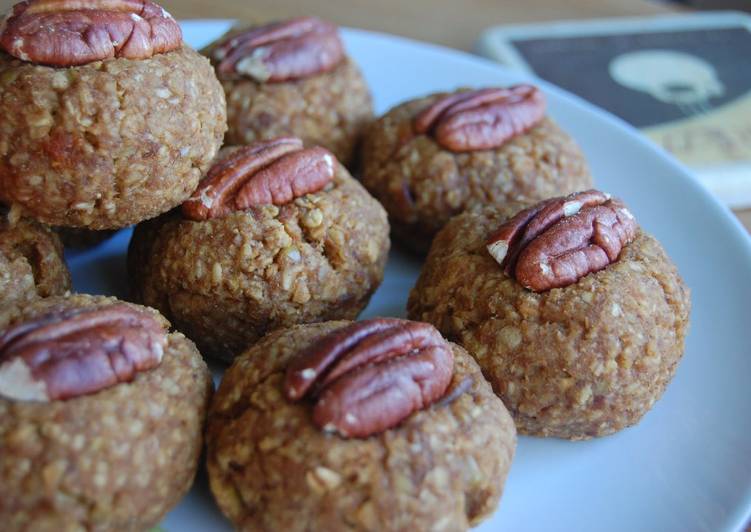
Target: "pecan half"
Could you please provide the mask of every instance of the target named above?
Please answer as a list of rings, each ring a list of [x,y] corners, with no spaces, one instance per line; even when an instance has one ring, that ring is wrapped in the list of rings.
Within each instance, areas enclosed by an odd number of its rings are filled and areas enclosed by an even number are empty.
[[[335,25],[314,17],[300,17],[255,28],[233,35],[221,42],[213,49],[211,57],[217,64],[217,75],[222,76],[244,75],[261,82],[279,82],[303,78],[332,70],[344,59],[343,45]]]
[[[437,330],[429,324],[391,318],[378,318],[352,324],[325,336],[300,354],[288,367],[284,384],[285,396],[291,400],[299,400],[307,395],[316,398],[313,414],[313,422],[325,431],[336,432],[345,437],[366,437],[394,427],[414,412],[425,408],[443,396],[451,382],[453,371],[453,354],[450,347]]]
[[[545,100],[541,92],[535,87],[527,85],[519,85],[508,88],[494,88],[466,91],[448,95],[438,99],[416,116],[413,125],[415,132],[419,134],[431,134],[441,146],[455,152],[460,152],[498,148],[516,136],[523,134],[539,123],[545,116]]]
[[[567,196],[545,200],[520,212],[499,227],[487,240],[487,250],[509,276],[514,276],[524,287],[538,292],[570,285],[586,275],[603,269],[617,260],[623,247],[635,238],[638,226],[633,216],[621,202],[600,191],[590,190]]]
[[[192,196],[182,204],[182,212],[187,218],[198,221],[225,216],[232,212],[266,204],[282,205],[304,195],[320,190],[333,180],[335,172],[335,156],[322,147],[304,149],[300,138],[282,137],[273,140],[261,141],[239,149],[213,166]]]
[[[58,310],[9,328],[0,337],[0,394],[13,399],[45,401],[69,399],[99,391],[119,383],[132,381],[137,372],[149,370],[160,364],[167,339],[165,329],[152,314],[125,304],[113,304],[105,307],[89,307]]]
[[[6,19],[0,31],[0,46],[9,54],[21,60],[41,64],[62,67],[75,66],[113,58],[144,59],[182,47],[182,34],[179,26],[172,16],[159,6],[148,0],[28,0],[16,4]]]

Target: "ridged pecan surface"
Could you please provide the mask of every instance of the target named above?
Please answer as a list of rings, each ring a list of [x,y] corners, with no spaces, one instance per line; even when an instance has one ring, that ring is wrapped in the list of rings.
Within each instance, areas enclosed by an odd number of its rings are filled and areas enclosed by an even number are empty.
[[[0,395],[19,400],[51,401],[68,399],[96,392],[122,382],[130,382],[139,371],[146,371],[160,364],[167,340],[165,328],[148,312],[126,304],[114,304],[109,306],[58,310],[11,327],[0,336]]]
[[[289,400],[298,400],[308,395],[316,399],[312,420],[323,430],[335,432],[345,437],[367,437],[395,426],[412,413],[427,407],[444,395],[453,375],[453,355],[450,347],[437,330],[429,324],[391,318],[378,318],[352,324],[327,335],[301,353],[288,367],[285,379],[284,391]]]
[[[28,0],[16,4],[0,28],[0,47],[9,54],[21,60],[39,64],[61,67],[75,66],[113,58],[144,59],[180,48],[182,44],[182,34],[179,26],[172,16],[158,5],[148,0]]]
[[[182,210],[186,217],[196,221],[225,216],[232,212],[262,205],[282,205],[306,194],[315,192],[326,186],[334,177],[336,160],[329,151],[322,147],[304,148],[300,138],[282,137],[276,139],[258,142],[240,149],[225,159],[215,164],[190,198],[183,203]]]
[[[344,57],[343,45],[335,25],[314,17],[301,17],[250,29],[241,33],[232,35],[220,43],[213,49],[212,58],[217,64],[217,72],[220,77],[245,76],[261,82],[279,82],[303,78],[329,71],[338,65]]]
[[[638,227],[634,217],[621,202],[600,191],[590,190],[567,196],[545,200],[518,213],[499,227],[487,240],[488,251],[510,276],[515,277],[523,286],[537,292],[568,286],[588,274],[601,270],[617,260],[623,247],[633,240]]]
[[[509,88],[489,88],[456,93],[437,100],[417,115],[414,121],[414,131],[419,134],[431,134],[441,146],[455,152],[462,152],[497,148],[516,136],[521,135],[542,121],[545,115],[545,100],[541,92],[535,87],[527,85],[517,85]]]

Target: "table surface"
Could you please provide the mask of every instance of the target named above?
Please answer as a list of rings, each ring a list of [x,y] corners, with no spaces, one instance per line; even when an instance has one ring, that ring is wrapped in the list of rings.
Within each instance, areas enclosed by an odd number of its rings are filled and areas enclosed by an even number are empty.
[[[605,17],[651,15],[672,12],[672,7],[643,0],[382,0],[375,2],[368,0],[213,0],[161,0],[161,4],[177,18],[235,18],[250,22],[259,22],[306,14],[314,14],[334,21],[339,24],[401,35],[469,51],[480,32],[490,26],[500,24]],[[751,208],[736,212],[744,224],[751,232]],[[0,12],[7,11],[16,0],[0,0]]]

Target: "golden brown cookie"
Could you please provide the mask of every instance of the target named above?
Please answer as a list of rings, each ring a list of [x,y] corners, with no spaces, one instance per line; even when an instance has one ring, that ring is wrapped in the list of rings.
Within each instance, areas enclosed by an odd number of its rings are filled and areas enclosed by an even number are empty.
[[[128,253],[129,274],[134,297],[145,304],[158,308],[182,331],[196,342],[203,353],[229,360],[272,329],[300,323],[357,317],[381,282],[390,245],[385,211],[328,151],[320,147],[303,149],[300,139],[283,138],[225,150],[197,191],[182,209],[137,226]],[[313,189],[284,180],[297,176],[312,179]],[[283,198],[276,195],[276,186],[291,194]],[[260,190],[259,202],[246,203]]]
[[[221,509],[238,530],[276,530],[466,530],[491,514],[496,509],[515,449],[516,437],[512,420],[474,362],[461,347],[444,341],[433,327],[403,320],[380,319],[354,323],[341,321],[298,326],[272,333],[241,355],[228,370],[212,404],[207,431],[207,461],[211,489]],[[327,371],[341,371],[343,360],[367,354],[371,361],[348,371],[329,384],[315,376],[313,397],[288,398],[314,369],[305,366],[306,353],[317,359],[312,367],[320,368],[320,354],[332,348],[332,335],[339,357]],[[434,356],[441,348],[446,350],[433,362],[443,369],[446,354],[454,360],[446,379],[421,365],[423,356]],[[425,403],[427,392],[440,380],[449,387]],[[341,422],[350,429],[370,428],[365,436],[346,435]],[[373,431],[374,424],[399,411],[399,416],[389,418],[389,424]],[[335,403],[346,408],[337,419]],[[378,365],[377,376],[370,372],[372,362]],[[374,357],[393,356],[397,357],[374,362]],[[351,341],[354,333],[361,342]]]
[[[621,203],[594,194],[591,205],[580,199],[590,193],[552,201],[544,212],[551,217],[536,229],[523,236],[532,223],[524,214],[530,214],[529,203],[472,209],[452,219],[435,239],[418,282],[409,296],[408,315],[433,324],[446,336],[463,346],[478,362],[498,395],[504,400],[522,434],[578,439],[610,434],[638,422],[661,396],[682,357],[689,320],[690,293],[660,243],[637,226]]]
[[[523,85],[504,89],[459,90],[453,93],[438,93],[400,104],[375,121],[365,132],[361,152],[362,171],[361,180],[366,187],[386,208],[395,235],[406,247],[419,253],[426,253],[433,237],[451,217],[470,207],[491,204],[501,205],[514,200],[532,201],[589,188],[592,182],[584,156],[577,144],[546,115],[543,97],[535,87]]]
[[[202,430],[212,385],[208,369],[192,342],[179,333],[168,333],[169,323],[156,311],[110,298],[79,295],[37,300],[24,307],[18,317],[0,331],[0,483],[4,490],[0,502],[0,520],[5,531],[40,530],[99,530],[103,531],[144,530],[156,525],[190,488],[195,474],[202,446]],[[40,353],[51,355],[45,362]]]
[[[108,229],[120,228],[155,216],[183,202],[193,191],[219,149],[226,126],[226,107],[223,92],[208,61],[183,44],[178,25],[167,13],[150,1],[123,3],[122,10],[103,4],[101,8],[83,8],[78,4],[45,3],[35,0],[18,4],[0,32],[0,180],[0,200],[21,207],[26,214],[50,225]],[[150,48],[131,50],[141,44]],[[123,42],[116,40],[124,32]]]

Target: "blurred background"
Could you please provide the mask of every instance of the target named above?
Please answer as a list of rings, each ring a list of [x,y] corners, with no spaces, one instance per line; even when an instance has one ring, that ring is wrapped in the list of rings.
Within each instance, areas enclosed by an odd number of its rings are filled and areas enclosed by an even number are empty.
[[[751,0],[477,0],[209,0],[162,0],[161,4],[178,18],[237,18],[249,21],[262,21],[304,14],[313,14],[330,19],[340,24],[392,33],[469,50],[481,31],[490,25],[570,19],[649,15],[696,9],[751,9]],[[18,0],[0,0],[0,7],[4,12]]]
[[[235,18],[251,21],[262,21],[304,14],[317,14],[340,24],[398,34],[469,50],[480,31],[493,24],[550,20],[565,18],[598,17],[650,14],[670,11],[670,6],[645,0],[378,0],[193,0],[164,0],[159,2],[177,18]],[[18,0],[0,0],[0,7],[4,12]]]

